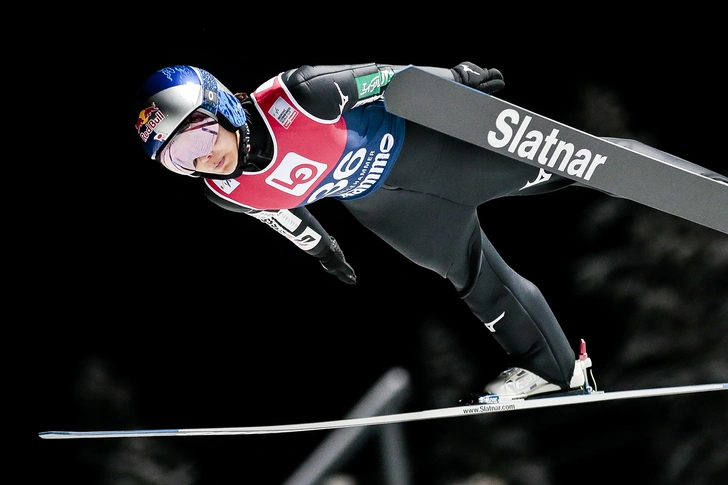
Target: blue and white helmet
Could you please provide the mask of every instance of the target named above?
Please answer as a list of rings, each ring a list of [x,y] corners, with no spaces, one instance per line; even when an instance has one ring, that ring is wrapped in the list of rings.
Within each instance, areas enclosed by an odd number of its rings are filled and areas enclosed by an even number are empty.
[[[199,111],[211,117],[227,129],[236,130],[246,124],[246,113],[240,101],[226,87],[207,71],[189,65],[178,65],[161,69],[147,78],[137,91],[136,106],[138,112],[135,127],[145,152],[151,159],[160,161],[165,167],[174,172],[186,175],[194,175],[190,170],[170,162],[164,162],[159,155],[166,144],[171,141],[192,113]]]

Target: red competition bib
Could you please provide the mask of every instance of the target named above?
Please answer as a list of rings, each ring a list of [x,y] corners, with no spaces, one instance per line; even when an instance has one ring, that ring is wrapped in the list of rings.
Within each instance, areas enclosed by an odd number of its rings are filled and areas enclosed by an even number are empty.
[[[266,125],[272,136],[274,147],[272,162],[263,170],[258,172],[246,172],[234,179],[225,180],[205,179],[207,186],[221,197],[239,205],[251,208],[265,210],[289,209],[308,203],[310,195],[321,187],[326,177],[338,164],[346,147],[347,135],[346,123],[343,117],[330,121],[314,118],[302,109],[293,99],[278,75],[259,87],[251,96]]]

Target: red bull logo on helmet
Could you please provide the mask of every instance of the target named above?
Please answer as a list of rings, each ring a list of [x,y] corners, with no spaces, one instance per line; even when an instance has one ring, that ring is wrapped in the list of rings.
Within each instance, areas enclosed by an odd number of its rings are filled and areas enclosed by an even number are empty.
[[[140,111],[135,127],[143,142],[146,142],[150,135],[156,127],[165,117],[165,116],[157,106],[153,102],[151,106]]]

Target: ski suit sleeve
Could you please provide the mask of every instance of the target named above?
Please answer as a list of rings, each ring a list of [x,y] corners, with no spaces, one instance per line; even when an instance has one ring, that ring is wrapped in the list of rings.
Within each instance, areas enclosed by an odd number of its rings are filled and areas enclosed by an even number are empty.
[[[327,233],[317,219],[304,207],[276,210],[258,210],[242,207],[223,199],[209,189],[205,188],[205,193],[208,199],[220,207],[234,212],[247,214],[263,223],[288,239],[309,255],[317,259],[326,272],[335,276],[345,283],[350,284],[356,283],[356,274],[345,258],[343,252],[334,238]]]
[[[394,75],[395,71],[393,66],[368,63],[369,64],[304,66],[284,72],[282,76],[283,83],[300,106],[313,116],[326,120],[335,120],[343,113],[353,108],[380,99],[384,89]]]
[[[300,106],[312,115],[325,120],[335,120],[343,113],[358,106],[380,99],[395,74],[409,66],[371,63],[350,65],[336,65],[304,66],[284,72],[282,76],[283,83]],[[489,93],[499,90],[504,86],[502,74],[496,69],[483,69],[470,62],[464,62],[453,68],[445,68],[426,66],[416,66],[431,73]]]

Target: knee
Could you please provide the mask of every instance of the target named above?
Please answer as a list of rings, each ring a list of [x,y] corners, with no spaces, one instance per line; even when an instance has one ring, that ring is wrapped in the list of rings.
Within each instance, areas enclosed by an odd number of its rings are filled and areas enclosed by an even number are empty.
[[[488,264],[485,257],[483,247],[483,241],[484,237],[481,233],[480,227],[476,226],[470,233],[468,237],[465,251],[461,252],[448,269],[446,276],[456,289],[461,298],[465,299],[473,290],[481,276],[483,270],[483,266]]]

